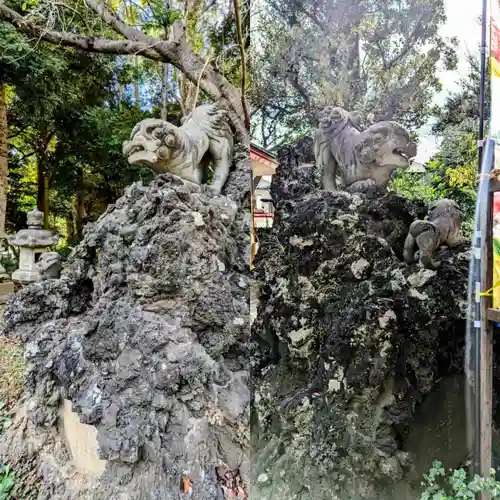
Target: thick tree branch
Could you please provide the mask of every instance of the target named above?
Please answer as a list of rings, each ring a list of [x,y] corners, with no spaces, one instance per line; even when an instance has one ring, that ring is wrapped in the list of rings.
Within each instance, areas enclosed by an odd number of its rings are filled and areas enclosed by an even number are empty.
[[[240,101],[235,107],[235,89],[224,77],[210,66],[206,67],[204,61],[198,56],[194,54],[187,42],[183,39],[179,42],[167,41],[147,36],[140,31],[127,25],[104,4],[94,0],[85,0],[87,5],[107,24],[119,34],[130,40],[143,42],[153,47],[156,52],[162,56],[164,61],[172,64],[182,71],[190,81],[196,84],[214,100],[219,101],[225,98],[237,112],[240,120],[245,117],[245,111]],[[236,115],[232,115],[232,122],[236,119]],[[242,133],[241,127],[237,127],[240,134]]]
[[[162,60],[162,57],[154,49],[143,42],[137,42],[129,40],[112,40],[91,36],[84,36],[50,30],[26,20],[18,13],[10,9],[2,3],[0,3],[0,19],[4,20],[10,23],[17,29],[27,35],[42,39],[50,43],[77,48],[90,52],[127,55],[134,54],[140,54],[151,59],[158,60]]]
[[[163,40],[152,38],[145,35],[140,31],[128,25],[119,18],[106,4],[98,2],[94,0],[85,0],[85,3],[107,24],[115,31],[130,40],[141,41],[154,45]]]

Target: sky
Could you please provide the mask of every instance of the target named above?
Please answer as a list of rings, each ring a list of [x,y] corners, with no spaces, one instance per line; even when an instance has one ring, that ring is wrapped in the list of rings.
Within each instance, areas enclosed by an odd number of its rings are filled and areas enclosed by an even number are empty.
[[[482,0],[444,0],[448,20],[441,29],[441,35],[448,37],[457,36],[460,42],[457,49],[459,61],[457,71],[440,71],[440,79],[443,85],[443,91],[436,95],[434,100],[435,104],[443,104],[448,93],[458,90],[458,80],[467,74],[467,63],[466,58],[467,54],[479,53],[481,40],[481,28],[480,19],[482,8]],[[419,130],[420,139],[416,161],[426,162],[437,150],[437,142],[430,132],[431,123]]]

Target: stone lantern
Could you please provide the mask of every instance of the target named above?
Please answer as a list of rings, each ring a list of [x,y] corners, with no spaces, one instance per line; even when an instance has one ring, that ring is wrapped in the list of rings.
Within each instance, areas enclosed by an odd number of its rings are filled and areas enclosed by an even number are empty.
[[[52,246],[58,242],[60,236],[50,231],[43,228],[43,223],[44,215],[36,208],[27,214],[27,218],[28,228],[21,230],[14,236],[8,239],[9,243],[19,247],[19,268],[13,273],[12,278],[15,281],[28,283],[37,281],[41,279],[41,275],[37,263],[38,258]]]

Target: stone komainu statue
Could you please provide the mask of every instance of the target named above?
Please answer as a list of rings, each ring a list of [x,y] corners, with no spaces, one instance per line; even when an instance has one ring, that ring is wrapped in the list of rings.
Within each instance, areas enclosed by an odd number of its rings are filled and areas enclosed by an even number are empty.
[[[457,246],[464,242],[461,232],[461,213],[458,205],[455,201],[447,199],[442,199],[430,204],[427,221],[419,220],[413,222],[410,227],[409,232],[404,245],[404,258],[407,263],[411,263],[415,261],[415,243],[420,250],[420,261],[425,268],[434,269],[440,265],[440,262],[433,259],[434,252],[442,245],[453,247]]]
[[[226,111],[214,105],[203,105],[198,107],[190,114],[183,119],[180,127],[159,119],[146,119],[137,124],[132,131],[131,140],[125,142],[123,146],[123,153],[128,159],[129,163],[147,166],[157,173],[164,173],[169,172],[186,180],[200,185],[206,178],[209,164],[213,163],[214,171],[213,180],[211,187],[219,194],[229,175],[232,162],[234,145],[232,132],[228,123]]]
[[[37,268],[40,274],[42,280],[47,279],[58,279],[60,276],[62,268],[61,259],[61,255],[57,252],[46,252],[41,254],[39,259],[37,263]]]
[[[340,177],[344,188],[350,192],[367,192],[377,187],[386,188],[392,173],[396,168],[409,168],[409,159],[416,155],[416,144],[411,140],[407,131],[399,124],[389,121],[376,123],[361,131],[358,117],[341,108],[328,106],[322,111],[319,121],[319,127],[314,138],[314,153],[316,164],[322,170],[323,186],[325,190],[332,191],[337,190],[337,177]]]

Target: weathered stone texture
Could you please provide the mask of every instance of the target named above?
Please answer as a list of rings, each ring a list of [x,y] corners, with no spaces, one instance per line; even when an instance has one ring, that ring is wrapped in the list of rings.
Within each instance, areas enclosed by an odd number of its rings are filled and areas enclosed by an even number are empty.
[[[405,444],[419,404],[442,377],[462,376],[469,254],[466,248],[440,251],[442,266],[436,272],[403,262],[403,245],[410,223],[425,214],[426,206],[414,204],[394,194],[376,199],[368,199],[342,192],[321,191],[320,176],[313,164],[301,164],[311,159],[311,140],[305,140],[283,157],[271,189],[277,213],[273,233],[262,238],[256,266],[261,291],[258,315],[252,326],[254,355],[252,379],[254,404],[252,411],[252,498],[261,500],[322,499],[371,499],[407,498],[390,492],[402,486],[405,491],[421,479],[415,473],[412,452]],[[436,456],[429,449],[428,467]],[[465,455],[465,437],[462,430],[463,450]]]
[[[249,280],[245,252],[248,245],[247,218],[234,201],[205,187],[186,183],[168,174],[159,176],[148,188],[136,182],[94,225],[86,227],[84,240],[75,250],[60,280],[48,280],[26,287],[13,297],[5,314],[5,334],[24,342],[29,363],[23,418],[3,437],[2,456],[22,468],[38,469],[43,478],[40,491],[33,490],[22,498],[55,499],[132,500],[181,499],[180,480],[184,470],[193,478],[193,499],[217,499],[221,493],[215,467],[222,465],[237,471],[248,482],[249,398],[246,350],[249,309]],[[96,427],[100,458],[108,461],[101,479],[69,477],[70,464],[57,427],[61,398],[69,399],[82,422]]]

